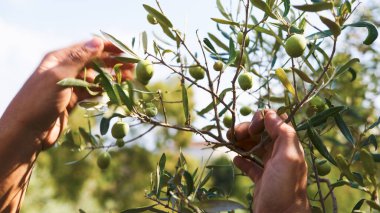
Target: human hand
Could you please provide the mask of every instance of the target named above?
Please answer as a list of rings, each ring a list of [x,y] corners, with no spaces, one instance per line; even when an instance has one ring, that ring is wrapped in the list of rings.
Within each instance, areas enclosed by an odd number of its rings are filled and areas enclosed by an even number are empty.
[[[262,112],[256,112],[251,122],[243,123],[235,127],[236,140],[247,143],[260,144],[261,134],[266,130],[272,141],[272,142],[265,145],[255,153],[259,157],[263,160],[264,168],[262,168],[255,163],[245,158],[238,156],[234,160],[235,165],[245,173],[255,184],[253,195],[253,204],[252,208],[254,212],[266,213],[289,212],[310,212],[310,209],[307,197],[306,189],[307,179],[307,165],[305,161],[303,149],[298,139],[296,132],[293,127],[285,123],[286,115],[278,116],[276,112],[272,110],[266,110]]]
[[[92,82],[95,77],[95,73],[92,69],[87,66],[92,60],[98,58],[104,61],[107,67],[112,68],[117,62],[109,57],[121,53],[121,51],[110,43],[105,42],[101,39],[95,37],[89,41],[77,44],[67,48],[51,52],[46,55],[36,70],[27,81],[9,106],[4,114],[2,119],[15,123],[14,127],[30,135],[31,134],[36,137],[36,142],[44,149],[51,147],[55,142],[66,125],[68,118],[68,114],[78,101],[91,97],[84,89],[63,88],[56,83],[65,78],[84,78],[82,71],[84,67],[88,67],[87,71],[86,80]],[[121,67],[124,78],[132,78],[132,64],[127,64]]]

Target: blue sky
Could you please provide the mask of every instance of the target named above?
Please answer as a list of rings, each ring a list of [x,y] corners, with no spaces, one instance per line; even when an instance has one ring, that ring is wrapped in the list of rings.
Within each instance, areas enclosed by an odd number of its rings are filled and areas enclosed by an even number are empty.
[[[143,3],[151,5],[156,5],[154,0],[137,1],[133,0],[113,0],[107,1],[91,0],[0,0],[0,36],[1,40],[0,49],[0,96],[0,116],[4,111],[6,107],[29,76],[34,70],[45,53],[58,48],[64,47],[73,43],[90,38],[93,34],[103,30],[112,34],[125,41],[130,41],[131,37],[136,36],[144,30],[151,31],[156,30],[146,20],[146,13],[142,6]],[[178,0],[174,1],[162,0],[161,4],[166,13],[178,28],[185,32],[194,33],[196,29],[205,32],[216,27],[209,18],[218,16],[214,0]]]

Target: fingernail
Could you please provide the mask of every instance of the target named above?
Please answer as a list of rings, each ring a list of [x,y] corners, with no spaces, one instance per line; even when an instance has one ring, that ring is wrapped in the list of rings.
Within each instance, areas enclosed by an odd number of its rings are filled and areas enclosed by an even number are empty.
[[[94,38],[87,42],[86,41],[85,48],[87,49],[92,52],[93,52],[97,51],[102,44],[102,40],[100,38],[94,37]]]

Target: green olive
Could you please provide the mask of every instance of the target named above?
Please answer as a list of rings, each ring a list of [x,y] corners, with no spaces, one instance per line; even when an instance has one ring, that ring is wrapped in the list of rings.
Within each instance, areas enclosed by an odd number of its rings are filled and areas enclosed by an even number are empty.
[[[108,168],[111,162],[111,157],[109,153],[108,152],[104,152],[100,154],[97,159],[97,164],[99,168],[103,170]]]
[[[120,148],[124,147],[125,143],[123,139],[117,139],[116,141],[116,145]]]
[[[305,50],[307,45],[307,41],[305,37],[302,35],[298,34],[294,34],[287,39],[285,45],[285,49],[287,53],[289,56],[294,58],[302,56]]]
[[[243,32],[239,32],[237,35],[237,40],[238,44],[242,45],[243,41]],[[247,47],[249,45],[250,41],[249,37],[247,35],[245,38],[245,47]]]
[[[120,121],[116,123],[115,123],[112,128],[111,131],[112,136],[116,139],[121,139],[125,137],[128,134],[129,130],[129,125],[126,123]]]
[[[153,25],[155,25],[159,22],[157,20],[153,15],[149,14],[148,13],[147,18],[148,22]]]
[[[236,49],[235,52],[236,53],[235,66],[237,66],[240,60],[240,56],[241,52],[239,49]],[[243,55],[243,56],[241,60],[241,65],[242,65],[244,66],[247,60],[247,56],[244,52]]]
[[[219,60],[215,62],[213,66],[213,69],[216,71],[222,71],[223,69],[223,65],[224,65],[222,61]]]
[[[316,161],[315,161],[318,173],[319,174],[317,175],[324,176],[330,173],[331,169],[331,168],[330,164],[326,161],[328,160],[322,159],[316,159]]]
[[[238,81],[239,85],[244,91],[252,88],[253,84],[253,75],[250,73],[246,72],[242,74],[238,77]]]
[[[147,85],[152,77],[154,72],[154,68],[151,62],[147,60],[143,60],[139,61],[136,67],[136,77],[138,81],[145,85]]]
[[[196,65],[192,65],[189,69],[189,72],[192,77],[197,80],[200,80],[204,78],[205,74],[205,70],[203,70],[203,68],[195,64]]]
[[[246,116],[252,113],[252,112],[251,108],[247,106],[244,106],[240,108],[240,114],[244,116]]]
[[[225,115],[223,119],[223,123],[225,127],[230,128],[232,127],[232,116],[230,114],[226,114],[228,115]]]

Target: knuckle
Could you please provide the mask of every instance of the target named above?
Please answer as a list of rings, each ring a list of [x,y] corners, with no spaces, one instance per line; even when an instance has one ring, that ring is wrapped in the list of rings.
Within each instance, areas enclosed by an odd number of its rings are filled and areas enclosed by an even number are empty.
[[[67,60],[72,61],[72,62],[77,63],[83,62],[87,59],[88,51],[84,48],[79,48],[72,50],[68,53],[66,61]]]

